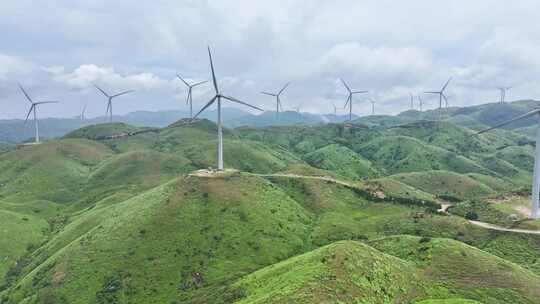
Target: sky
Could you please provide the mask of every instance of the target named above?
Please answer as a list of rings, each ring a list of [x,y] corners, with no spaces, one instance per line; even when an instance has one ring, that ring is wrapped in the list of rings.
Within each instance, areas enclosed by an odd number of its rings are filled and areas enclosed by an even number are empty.
[[[410,108],[410,93],[423,96],[425,109],[438,107],[438,98],[421,92],[440,89],[449,77],[454,77],[447,90],[451,106],[464,106],[498,101],[498,86],[513,86],[507,94],[507,100],[540,98],[540,19],[536,17],[540,7],[538,0],[502,1],[498,0],[410,1],[370,0],[343,1],[297,0],[256,1],[252,0],[175,0],[133,1],[78,0],[20,0],[3,2],[0,16],[0,119],[25,118],[29,104],[18,89],[17,83],[21,83],[35,100],[59,100],[59,104],[44,105],[38,109],[40,117],[70,117],[78,115],[86,104],[88,117],[105,114],[106,100],[91,84],[96,84],[112,94],[132,88],[135,92],[114,100],[114,115],[136,111],[185,110],[186,87],[175,77],[177,73],[191,81],[209,80],[211,76],[206,47],[211,45],[219,85],[224,93],[269,110],[275,109],[274,100],[259,91],[278,91],[286,82],[292,82],[281,98],[285,110],[300,106],[302,111],[330,114],[333,102],[341,112],[347,96],[339,77],[343,78],[353,90],[369,90],[369,94],[355,95],[353,113],[366,116],[372,111],[368,98],[377,100],[377,114],[395,114]],[[212,96],[211,83],[194,89],[194,108],[200,109]]]

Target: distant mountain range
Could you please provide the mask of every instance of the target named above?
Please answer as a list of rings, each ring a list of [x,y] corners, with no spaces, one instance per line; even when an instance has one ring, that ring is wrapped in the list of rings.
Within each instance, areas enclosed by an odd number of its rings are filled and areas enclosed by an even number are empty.
[[[443,110],[442,115],[443,119],[456,123],[462,126],[477,129],[493,125],[525,112],[539,105],[540,101],[528,100],[522,100],[509,103],[492,103],[466,107],[453,107]],[[225,126],[233,128],[245,126],[254,127],[264,127],[272,125],[288,125],[305,124],[309,125],[348,121],[348,115],[318,114],[303,112],[287,111],[280,114],[276,121],[276,112],[268,111],[258,115],[251,114],[235,108],[223,108],[223,121]],[[167,126],[182,118],[189,117],[189,113],[185,111],[174,111],[139,111],[120,116],[115,116],[112,120],[136,126],[161,127]],[[353,115],[354,121],[371,127],[385,127],[418,120],[434,120],[439,119],[439,110],[430,110],[424,111],[408,110],[396,116],[384,115],[365,116],[361,117]],[[86,126],[106,122],[106,117],[99,117],[82,121],[78,118],[48,118],[40,120],[40,133],[43,138],[51,138],[60,137],[71,131]],[[34,135],[33,123],[29,122],[25,124],[23,120],[0,120],[0,142],[18,143],[32,140]],[[514,129],[528,135],[535,135],[536,118],[532,117],[505,127],[509,129]],[[215,111],[202,113],[200,117],[215,121],[217,115]]]
[[[340,116],[314,114],[302,112],[301,113],[289,111],[280,113],[280,117],[278,122],[276,122],[276,112],[265,112],[259,115],[252,114],[233,108],[224,108],[222,113],[225,126],[230,127],[250,126],[259,127],[274,125],[315,124],[333,122],[342,122],[349,118],[345,115]],[[185,111],[174,111],[138,111],[123,115],[113,117],[114,122],[121,122],[136,126],[160,127],[165,127],[182,118],[189,117],[189,112]],[[106,121],[106,117],[100,117],[83,120],[76,118],[52,118],[40,119],[39,123],[40,129],[40,135],[44,138],[53,138],[60,137],[76,129],[86,126],[102,123]],[[23,120],[14,119],[12,120],[0,120],[0,142],[17,143],[31,141],[34,136],[34,124],[30,121],[25,124]],[[216,122],[217,115],[216,111],[208,111],[199,116]]]

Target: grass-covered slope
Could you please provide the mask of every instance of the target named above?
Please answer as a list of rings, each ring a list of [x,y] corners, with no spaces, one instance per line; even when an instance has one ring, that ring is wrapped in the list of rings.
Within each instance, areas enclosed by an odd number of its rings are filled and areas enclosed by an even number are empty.
[[[26,203],[36,199],[46,200],[57,203],[65,203],[78,199],[80,189],[85,182],[91,168],[112,154],[107,147],[97,142],[81,139],[69,139],[58,141],[51,141],[39,145],[27,147],[0,155],[0,196],[4,200],[13,202]]]
[[[239,289],[242,296],[236,303],[343,303],[408,303],[417,295],[417,286],[419,278],[413,265],[392,256],[384,254],[370,247],[358,242],[350,241],[344,241],[332,244],[257,271],[239,280],[234,286]]]
[[[365,179],[374,177],[377,175],[377,171],[373,167],[369,161],[348,148],[335,144],[333,144],[322,148],[307,154],[304,158],[311,166],[334,172],[337,174],[346,178],[355,179]]]
[[[301,207],[281,191],[262,179],[237,175],[226,178],[207,178],[185,177],[154,189],[142,195],[110,207],[98,225],[57,251],[48,253],[49,258],[23,279],[10,297],[11,301],[44,302],[44,297],[55,303],[110,303],[111,299],[136,303],[169,303],[173,301],[195,301],[203,286],[208,294],[229,280],[304,251],[307,241],[309,217]],[[203,281],[200,285],[193,282],[193,275],[198,272],[202,274]],[[91,210],[87,217],[101,210]]]
[[[483,303],[536,303],[540,295],[540,277],[533,273],[517,265],[478,249],[453,240],[443,239],[433,239],[405,236],[397,236],[371,242],[372,246],[386,253],[414,263],[437,289],[427,289],[429,293],[445,298],[466,298],[479,301]]]
[[[461,173],[466,173],[475,172],[479,173],[486,172],[487,170],[471,160],[457,154],[432,145],[427,144],[415,138],[404,136],[382,136],[367,143],[359,148],[358,152],[373,162],[377,167],[382,168],[389,174],[408,172],[413,172],[433,170],[449,170]]]
[[[418,172],[397,174],[390,177],[394,179],[418,189],[441,197],[461,199],[462,200],[482,197],[486,197],[495,193],[495,191],[486,185],[468,176],[448,171],[428,171],[424,172]]]

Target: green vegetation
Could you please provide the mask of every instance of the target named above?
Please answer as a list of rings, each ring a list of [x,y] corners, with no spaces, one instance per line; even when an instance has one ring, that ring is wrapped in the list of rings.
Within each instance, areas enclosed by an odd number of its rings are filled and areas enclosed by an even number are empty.
[[[225,166],[236,169],[221,173],[197,170],[215,166],[216,125],[208,120],[181,120],[163,129],[141,128],[119,123],[88,126],[72,132],[61,139],[21,147],[0,153],[0,236],[0,260],[0,303],[53,303],[317,303],[536,303],[540,271],[540,236],[490,230],[471,224],[469,218],[506,227],[539,230],[539,222],[525,219],[530,203],[527,192],[533,151],[528,138],[512,131],[503,130],[478,136],[472,130],[452,124],[452,119],[442,122],[419,120],[437,117],[437,112],[409,111],[396,117],[384,116],[362,117],[347,129],[342,124],[247,127],[224,130]],[[468,121],[471,127],[490,125],[490,121],[475,121],[476,110],[451,109],[448,117]],[[439,210],[450,205],[448,214]]]
[[[358,155],[353,151],[345,147],[334,144],[319,149],[306,155],[305,159],[311,166],[334,172],[340,176],[351,179],[365,179],[374,177],[377,173],[375,169],[372,167],[371,162]]]

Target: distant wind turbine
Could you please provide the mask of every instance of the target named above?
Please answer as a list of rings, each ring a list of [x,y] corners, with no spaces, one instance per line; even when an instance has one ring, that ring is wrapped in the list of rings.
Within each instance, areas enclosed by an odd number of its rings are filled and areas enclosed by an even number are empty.
[[[440,91],[431,91],[425,92],[423,93],[430,94],[438,94],[439,96],[439,118],[441,118],[442,112],[442,103],[443,97],[447,104],[447,98],[445,94],[444,93],[445,90],[452,79],[452,77],[448,79],[448,80],[444,85]]]
[[[31,113],[33,112],[33,116],[35,127],[35,143],[38,144],[40,143],[39,132],[39,128],[37,114],[37,106],[41,104],[58,103],[58,101],[48,101],[34,102],[22,86],[22,85],[19,84],[18,86],[26,98],[31,104],[31,106],[29,110],[25,120],[25,125],[28,120]]]
[[[347,100],[344,106],[345,109],[349,104],[349,121],[352,121],[352,105],[353,101],[352,98],[354,94],[368,93],[367,92],[369,91],[352,91],[345,81],[341,78],[340,79],[341,81],[347,90],[348,91],[348,95]]]
[[[283,111],[283,109],[280,98],[281,95],[290,84],[290,82],[287,82],[278,93],[262,92],[260,93],[263,94],[276,97],[276,120],[280,119],[279,118],[279,112],[282,111]]]
[[[420,94],[419,96],[418,94],[417,99],[418,97],[419,109],[421,113],[423,110],[423,101]]]
[[[414,110],[414,98],[413,94],[409,92],[410,98],[410,109],[413,110]]]
[[[193,117],[193,109],[192,92],[193,88],[197,86],[201,85],[209,81],[203,81],[191,84],[184,80],[178,73],[177,76],[188,88],[188,93],[186,99],[186,104],[189,104],[190,108],[190,119],[194,118]]]
[[[533,172],[532,197],[530,218],[535,219],[539,219],[539,207],[540,185],[540,121],[539,119],[537,128],[536,139],[535,154]],[[540,107],[502,123],[481,131],[477,133],[479,134],[502,127],[509,124],[529,117],[536,116],[540,119]]]
[[[500,103],[505,103],[506,99],[506,95],[507,91],[511,89],[513,87],[499,87],[498,89],[500,92]]]
[[[260,111],[265,111],[260,108],[249,104],[239,100],[233,97],[222,95],[219,90],[218,85],[215,74],[211,52],[209,45],[208,48],[208,52],[211,70],[212,76],[212,80],[215,91],[215,96],[192,118],[194,119],[197,117],[217,100],[218,130],[218,148],[217,152],[218,170],[223,171],[223,139],[222,128],[221,105],[221,99],[226,99],[226,100],[244,105]]]
[[[105,115],[109,114],[109,122],[112,122],[113,111],[112,102],[113,99],[122,95],[127,94],[133,92],[133,90],[130,90],[119,93],[114,95],[110,95],[107,93],[102,89],[96,85],[94,84],[95,87],[104,95],[108,98],[106,114]]]
[[[80,118],[83,122],[86,118],[85,114],[87,106],[86,103],[83,107],[80,117]]]
[[[376,100],[374,99],[369,99],[370,103],[371,101],[372,107],[371,115],[375,115],[375,108]]]
[[[334,122],[337,121],[337,107],[334,102],[333,104],[332,102],[334,117]]]

